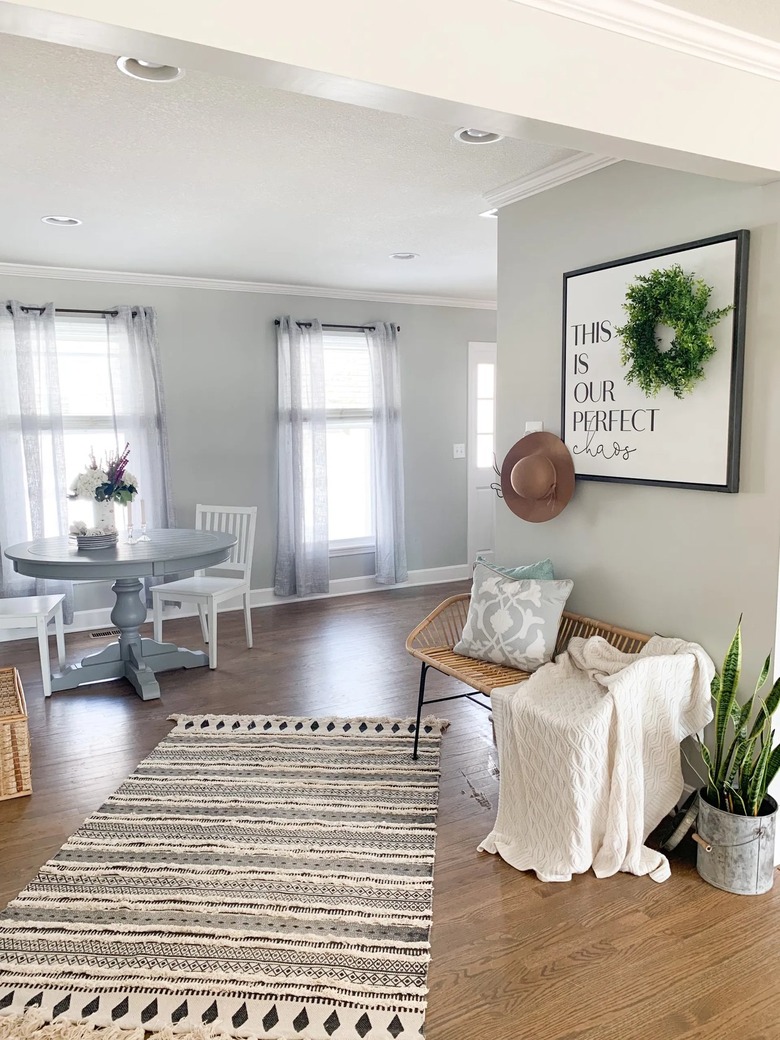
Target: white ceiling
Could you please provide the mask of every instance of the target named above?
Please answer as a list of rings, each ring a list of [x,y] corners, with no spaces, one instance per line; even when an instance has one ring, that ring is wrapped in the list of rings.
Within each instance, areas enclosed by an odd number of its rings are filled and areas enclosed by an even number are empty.
[[[246,82],[190,71],[175,83],[156,85],[135,81],[119,73],[111,56],[0,34],[0,198],[4,199],[0,262],[167,274],[487,300],[495,299],[496,221],[482,218],[483,193],[572,155],[572,151],[513,140],[472,147],[454,141],[454,127],[268,89]],[[73,230],[46,226],[39,219],[49,213],[82,218],[83,225]],[[416,251],[421,259],[406,262],[388,260],[389,252]]]

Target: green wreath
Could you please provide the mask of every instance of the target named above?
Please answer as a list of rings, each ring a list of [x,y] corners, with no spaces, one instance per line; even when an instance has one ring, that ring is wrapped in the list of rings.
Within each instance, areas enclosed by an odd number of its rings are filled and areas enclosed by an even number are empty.
[[[623,342],[620,354],[621,363],[629,368],[624,377],[627,383],[636,382],[647,397],[654,397],[664,387],[670,388],[678,399],[691,392],[696,383],[704,377],[704,365],[717,350],[710,330],[734,307],[707,310],[712,290],[704,281],[684,272],[678,264],[666,269],[652,271],[647,275],[639,275],[627,289],[624,308],[628,316],[626,324],[614,330]],[[656,330],[659,324],[669,325],[674,331],[674,337],[668,351],[660,351]]]

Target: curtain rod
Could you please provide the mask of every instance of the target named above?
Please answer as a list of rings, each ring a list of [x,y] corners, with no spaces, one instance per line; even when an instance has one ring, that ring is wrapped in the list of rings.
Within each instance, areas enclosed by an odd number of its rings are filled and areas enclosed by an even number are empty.
[[[375,331],[375,325],[361,325],[333,324],[323,323],[321,327],[328,329],[339,329]],[[299,327],[312,328],[312,322],[295,322]],[[280,320],[276,319],[274,323],[276,326],[280,326]],[[400,331],[400,326],[396,326],[396,331]]]
[[[107,316],[117,316],[119,311],[113,310],[95,310],[83,309],[55,308],[55,313],[64,314],[94,315]],[[40,314],[44,313],[45,307],[39,306],[21,306],[21,310],[26,313],[36,311]],[[11,313],[13,312],[10,304],[6,304],[6,309]]]

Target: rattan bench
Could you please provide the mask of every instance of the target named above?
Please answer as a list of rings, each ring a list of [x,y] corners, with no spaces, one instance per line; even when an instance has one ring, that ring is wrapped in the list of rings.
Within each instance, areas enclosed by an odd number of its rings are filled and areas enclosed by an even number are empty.
[[[453,648],[460,638],[467,618],[470,592],[447,598],[411,632],[406,642],[406,649],[412,656],[421,661],[421,669],[413,755],[417,757],[418,735],[423,704],[466,697],[486,708],[490,704],[474,699],[475,692],[488,696],[494,689],[515,684],[529,678],[531,674],[514,668],[473,659],[454,652]],[[651,637],[597,620],[564,611],[559,628],[553,657],[563,652],[572,637],[601,636],[621,651],[636,654]],[[430,667],[461,681],[471,688],[469,692],[428,700],[424,699],[427,672]]]

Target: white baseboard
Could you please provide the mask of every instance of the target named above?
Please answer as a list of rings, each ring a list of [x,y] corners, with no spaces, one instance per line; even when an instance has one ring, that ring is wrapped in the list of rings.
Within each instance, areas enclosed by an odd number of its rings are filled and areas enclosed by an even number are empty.
[[[467,564],[424,569],[409,572],[408,581],[399,584],[383,585],[377,584],[373,576],[363,576],[330,580],[330,593],[301,597],[282,597],[275,596],[272,588],[253,590],[251,594],[252,607],[275,605],[306,600],[316,600],[393,589],[444,583],[470,579],[472,571],[471,566]]]
[[[272,588],[255,589],[251,591],[251,604],[253,608],[276,606],[307,600],[317,600],[375,592],[384,590],[445,583],[470,579],[472,571],[470,564],[464,564],[410,571],[407,582],[390,585],[378,585],[373,576],[364,576],[331,580],[329,593],[304,597],[276,597]],[[111,607],[75,611],[73,623],[65,626],[65,633],[91,631],[113,627],[110,616]],[[166,619],[198,616],[195,609],[172,609],[163,613]],[[36,638],[33,628],[30,636],[19,636],[19,629],[0,632],[0,642],[23,638]],[[220,612],[242,609],[240,601],[230,601],[219,608]],[[147,622],[151,622],[152,614],[150,609],[147,613]]]

